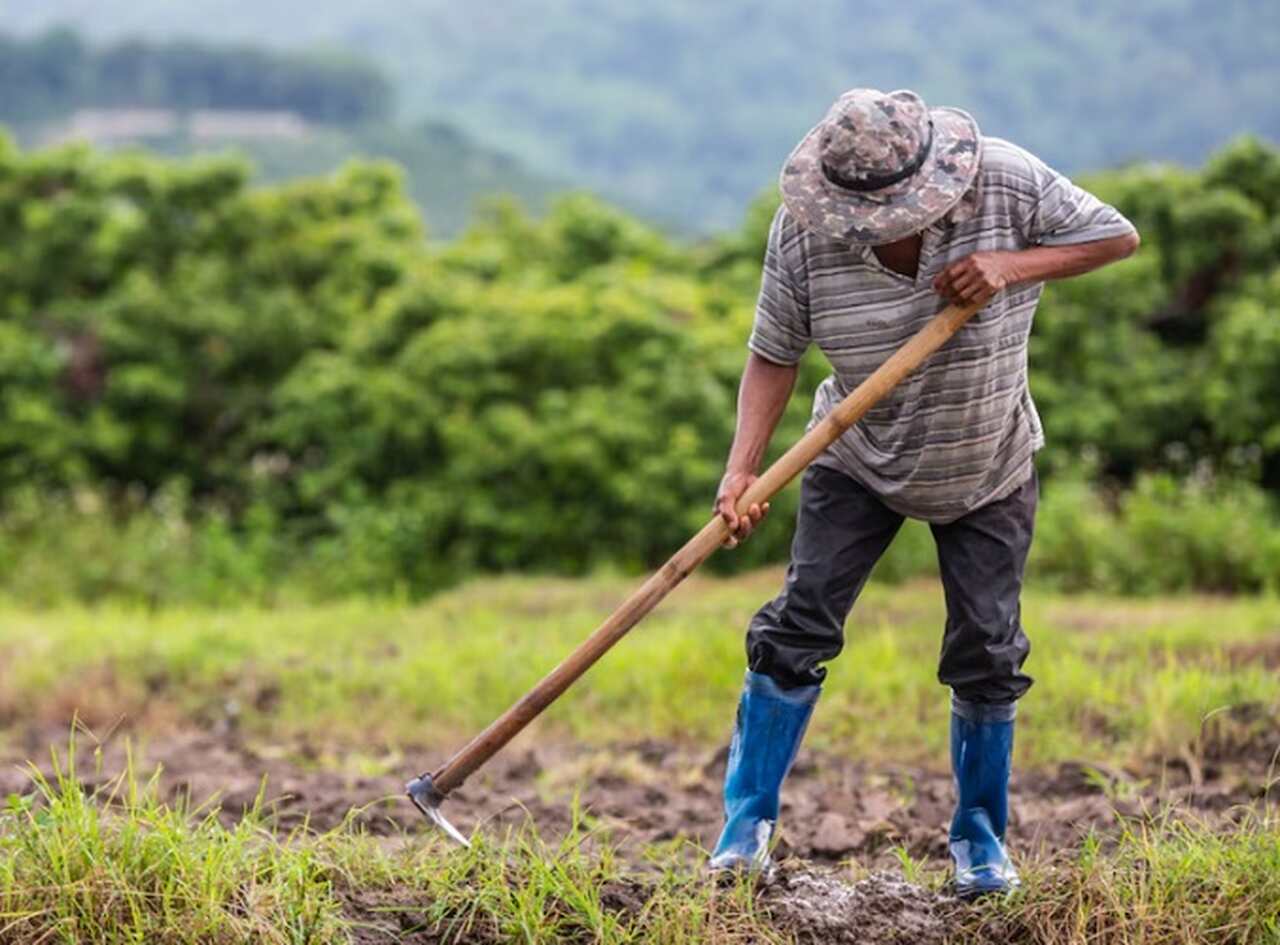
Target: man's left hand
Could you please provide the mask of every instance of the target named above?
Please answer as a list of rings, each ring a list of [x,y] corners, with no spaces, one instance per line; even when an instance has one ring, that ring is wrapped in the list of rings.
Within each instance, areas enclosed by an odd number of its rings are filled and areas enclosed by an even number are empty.
[[[975,253],[950,265],[935,278],[933,285],[936,292],[951,302],[961,304],[985,304],[1001,290],[1014,281],[1009,260],[1011,253],[995,251],[986,251]]]

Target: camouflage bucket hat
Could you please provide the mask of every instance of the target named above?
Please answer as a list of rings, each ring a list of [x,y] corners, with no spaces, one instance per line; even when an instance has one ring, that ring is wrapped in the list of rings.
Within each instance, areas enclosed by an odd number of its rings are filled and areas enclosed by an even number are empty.
[[[981,138],[975,119],[957,108],[928,108],[916,93],[903,90],[886,93],[873,89],[853,89],[841,95],[822,122],[810,131],[787,159],[780,177],[781,194],[789,211],[804,228],[857,244],[882,244],[907,237],[928,227],[956,206],[974,181],[979,166]]]

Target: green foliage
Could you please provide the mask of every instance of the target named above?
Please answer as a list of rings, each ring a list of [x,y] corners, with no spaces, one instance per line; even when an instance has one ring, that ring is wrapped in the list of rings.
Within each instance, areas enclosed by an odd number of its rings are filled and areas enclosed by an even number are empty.
[[[11,587],[55,599],[48,574],[89,561],[65,583],[83,598],[222,599],[215,583],[267,601],[286,561],[302,587],[331,592],[439,589],[476,570],[585,571],[605,564],[635,570],[660,562],[705,520],[733,428],[733,407],[773,195],[760,198],[740,231],[691,247],[585,195],[566,196],[541,220],[496,202],[455,242],[429,247],[397,174],[383,165],[352,165],[330,178],[252,191],[244,165],[223,159],[178,164],[71,149],[23,155],[0,147],[0,546]],[[1280,341],[1272,314],[1280,301],[1271,181],[1280,157],[1249,139],[1219,154],[1201,174],[1146,166],[1101,177],[1094,186],[1133,217],[1146,237],[1138,259],[1049,289],[1032,341],[1032,384],[1051,442],[1042,462],[1047,494],[1034,573],[1063,585],[1145,592],[1185,587],[1250,590],[1276,586],[1275,507],[1267,491],[1280,487]],[[775,454],[804,430],[811,391],[828,369],[813,351],[775,441]],[[904,537],[881,572],[900,579],[933,567],[928,538],[917,528]],[[784,557],[789,530],[778,525],[715,565],[742,568]],[[794,515],[794,490],[775,502],[774,520]],[[252,563],[242,575],[229,563],[236,553]],[[41,519],[60,524],[43,537]]]
[[[1163,446],[1179,441],[1193,431],[1192,419],[1197,415],[1196,391],[1186,383],[1187,352],[1164,343],[1148,322],[1165,302],[1167,292],[1159,275],[1159,250],[1152,247],[1135,260],[1050,288],[1037,316],[1030,351],[1030,375],[1033,395],[1046,427],[1048,446],[1040,461],[1050,472],[1079,463],[1081,455],[1101,451],[1107,473],[1130,476],[1135,468],[1158,457]]]
[[[303,538],[287,530],[274,509],[259,501],[234,520],[224,510],[197,506],[176,483],[148,498],[135,490],[113,500],[83,488],[69,495],[41,495],[25,489],[9,496],[0,530],[0,586],[33,606],[46,607],[71,601],[98,602],[113,600],[145,606],[171,605],[183,601],[212,606],[231,606],[249,600],[276,605],[289,596],[319,596],[343,589],[347,583],[330,589],[302,565]],[[318,570],[326,545],[314,550]],[[390,569],[384,566],[378,574],[385,585]],[[361,573],[368,586],[378,586],[371,575]],[[288,574],[288,588],[278,586]]]
[[[1155,594],[1190,588],[1212,591],[1280,591],[1280,518],[1273,500],[1260,488],[1244,482],[1220,482],[1193,476],[1180,480],[1164,473],[1139,477],[1133,489],[1119,496],[1113,508],[1085,482],[1068,475],[1051,481],[1041,504],[1029,569],[1033,579],[1070,591],[1099,590],[1133,594]]]
[[[626,504],[627,489],[673,478],[661,460],[649,459],[646,468],[614,476],[585,462],[609,452],[609,445],[539,447],[533,432],[523,429],[513,438],[538,480],[504,481],[499,452],[489,449],[460,466],[467,473],[478,470],[479,487],[462,472],[436,480],[398,479],[379,495],[340,487],[318,516],[287,520],[263,498],[234,516],[218,504],[196,502],[177,484],[145,499],[137,490],[116,498],[83,489],[68,496],[23,490],[9,496],[0,525],[0,592],[34,607],[115,601],[149,606],[263,604],[336,599],[350,595],[417,594],[443,587],[476,570],[526,570],[577,573],[613,564],[635,571],[665,557],[705,520],[701,505],[680,509],[669,496]],[[1147,475],[1119,496],[1107,495],[1072,472],[1056,477],[1043,489],[1028,572],[1034,584],[1069,591],[1157,595],[1193,589],[1217,592],[1280,592],[1280,512],[1266,492],[1246,482]],[[908,521],[874,572],[876,581],[890,585],[937,574],[935,547],[926,524]],[[737,551],[712,558],[712,570],[734,570],[782,558],[789,543],[795,496],[785,495],[768,523]],[[526,488],[566,492],[563,475],[611,479],[612,489],[590,502],[523,494]],[[706,457],[690,456],[711,482],[719,470]],[[316,474],[321,483],[333,470]]]
[[[1258,276],[1245,292],[1223,302],[1216,313],[1220,320],[1212,339],[1212,356],[1219,369],[1207,377],[1204,393],[1206,413],[1210,422],[1223,441],[1256,457],[1265,456],[1273,468],[1280,448],[1280,316],[1280,269],[1273,269],[1267,277]]]
[[[1102,473],[1128,481],[1139,470],[1160,467],[1185,474],[1204,461],[1229,474],[1257,477],[1270,489],[1280,488],[1280,453],[1276,449],[1278,356],[1274,313],[1280,264],[1280,234],[1270,182],[1280,176],[1280,151],[1247,137],[1218,153],[1200,173],[1149,165],[1101,176],[1087,183],[1129,215],[1144,237],[1139,258],[1051,288],[1038,315],[1031,353],[1032,388],[1050,433],[1045,459],[1050,470],[1067,469],[1083,461],[1097,463]]]
[[[15,250],[0,258],[0,289],[7,301],[4,327],[25,357],[5,356],[0,365],[5,374],[4,425],[30,430],[30,437],[0,454],[0,492],[22,485],[68,485],[96,478],[153,490],[172,480],[187,482],[198,495],[217,493],[243,503],[253,490],[255,428],[264,421],[270,392],[309,350],[335,344],[357,313],[402,276],[402,259],[420,236],[416,216],[403,200],[395,174],[378,166],[353,167],[330,180],[265,192],[246,192],[244,168],[222,160],[172,167],[135,157],[103,159],[74,148],[24,160],[10,156],[0,177],[1,229]],[[28,443],[48,462],[33,465]]]
[[[383,119],[390,115],[393,95],[388,81],[374,66],[353,57],[334,53],[272,53],[251,45],[218,46],[187,40],[156,42],[130,38],[98,48],[87,46],[76,33],[61,27],[28,39],[0,33],[0,85],[6,92],[0,100],[0,121],[41,121],[82,107],[99,106],[289,110],[316,122],[344,124]]]

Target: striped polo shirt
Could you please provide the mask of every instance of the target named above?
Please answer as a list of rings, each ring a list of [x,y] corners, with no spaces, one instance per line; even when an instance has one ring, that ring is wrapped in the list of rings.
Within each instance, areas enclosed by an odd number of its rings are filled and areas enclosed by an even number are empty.
[[[770,232],[749,350],[776,364],[794,365],[813,342],[822,350],[834,371],[815,391],[812,426],[944,307],[931,282],[946,266],[975,252],[1078,243],[1125,235],[1135,229],[1127,219],[1022,148],[995,137],[983,137],[981,165],[973,188],[957,211],[923,231],[918,274],[912,279],[882,265],[869,246],[858,246],[802,229],[783,206],[776,214]],[[1035,282],[1002,291],[935,354],[874,407],[815,461],[850,475],[900,514],[942,524],[1010,494],[1031,475],[1033,453],[1044,445],[1043,429],[1027,385],[1028,334],[1044,284]]]

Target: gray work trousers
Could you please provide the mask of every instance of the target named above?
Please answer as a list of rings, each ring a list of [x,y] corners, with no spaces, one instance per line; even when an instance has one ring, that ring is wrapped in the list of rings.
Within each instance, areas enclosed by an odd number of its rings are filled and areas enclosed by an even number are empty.
[[[830,468],[812,465],[804,475],[790,563],[782,592],[758,611],[749,625],[746,643],[749,669],[769,676],[785,688],[822,683],[827,671],[821,664],[835,657],[843,648],[845,622],[872,569],[905,520],[849,476]],[[1039,485],[1034,474],[1006,498],[990,503],[948,524],[932,524],[947,610],[937,678],[968,703],[1010,703],[1023,696],[1033,680],[1021,670],[1030,648],[1020,620],[1020,593],[1033,527]]]

